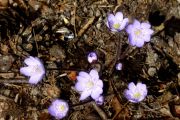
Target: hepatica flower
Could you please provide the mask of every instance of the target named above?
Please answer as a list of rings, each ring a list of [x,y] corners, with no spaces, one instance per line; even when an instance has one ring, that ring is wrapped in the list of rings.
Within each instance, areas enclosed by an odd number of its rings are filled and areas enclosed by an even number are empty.
[[[129,35],[128,37],[129,41],[129,43],[133,46],[142,47],[144,44],[144,42],[149,42],[151,38],[151,34],[152,35],[154,31],[150,28],[152,26],[148,23],[143,22],[141,24],[138,20],[134,20],[133,24],[128,25],[126,30]]]
[[[30,56],[30,57],[25,59],[24,62],[27,66],[26,67],[22,67],[20,68],[20,72],[26,76],[30,77],[29,79],[29,83],[33,84],[37,84],[40,80],[41,81],[45,73],[45,70],[43,65],[39,58]]]
[[[128,23],[128,18],[123,18],[123,16],[122,12],[117,12],[115,15],[111,14],[108,15],[107,22],[107,26],[111,31],[116,32],[120,31],[124,29]]]
[[[128,89],[126,89],[124,93],[126,98],[131,102],[136,103],[137,103],[143,100],[147,95],[147,90],[146,85],[141,83],[137,83],[137,85],[135,85],[132,81],[130,84],[129,82]]]
[[[95,70],[91,70],[89,74],[85,72],[80,72],[78,76],[77,77],[77,83],[75,85],[76,90],[81,94],[80,99],[81,100],[83,100],[90,96],[95,100],[98,98],[99,98],[103,91],[103,84],[102,80],[99,79],[99,76],[97,71]]]
[[[68,103],[63,100],[57,99],[55,100],[54,100],[48,109],[48,111],[50,114],[58,119],[61,119],[65,117],[66,116],[69,109]]]
[[[122,71],[122,63],[117,63],[116,66],[116,70],[120,71],[121,69]]]
[[[87,57],[89,63],[91,63],[95,61],[97,61],[97,54],[94,52],[90,52]]]
[[[103,96],[99,96],[99,97],[95,99],[96,104],[101,105],[104,103],[104,97]]]

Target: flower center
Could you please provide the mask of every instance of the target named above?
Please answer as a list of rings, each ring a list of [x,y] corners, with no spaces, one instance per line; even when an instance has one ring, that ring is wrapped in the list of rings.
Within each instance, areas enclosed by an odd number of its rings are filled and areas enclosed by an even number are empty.
[[[95,84],[91,81],[88,81],[86,85],[88,88],[92,88],[94,85]]]
[[[34,66],[33,65],[32,73],[35,74],[41,73],[42,71],[38,65]]]
[[[136,31],[134,32],[136,36],[138,36],[143,32],[139,29],[136,29],[138,30],[134,30]]]
[[[59,105],[58,107],[57,105],[57,109],[59,112],[63,112],[65,110],[65,106],[63,105]]]
[[[141,94],[138,92],[134,94],[133,97],[137,99],[141,97]]]
[[[114,25],[113,23],[113,28],[116,29],[117,29],[121,26],[120,25],[119,23],[115,23]]]

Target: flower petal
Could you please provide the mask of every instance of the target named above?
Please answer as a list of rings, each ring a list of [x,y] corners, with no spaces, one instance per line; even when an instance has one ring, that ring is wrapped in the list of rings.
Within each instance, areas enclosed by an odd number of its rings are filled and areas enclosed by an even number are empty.
[[[99,75],[97,71],[97,70],[92,69],[89,74],[90,74],[90,75],[92,79],[92,80],[96,81],[99,80]]]
[[[107,18],[108,22],[111,21],[115,21],[116,20],[114,15],[113,14],[109,14]]]
[[[78,82],[85,83],[89,81],[90,79],[90,77],[87,77],[87,78],[80,76],[78,76],[76,77]]]
[[[36,59],[35,61],[34,57],[30,56],[30,57],[25,59],[24,62],[26,65],[36,65],[36,61],[35,63]]]
[[[75,85],[75,89],[80,92],[85,90],[86,88],[86,83],[84,82],[77,82]]]
[[[138,40],[136,40],[136,46],[138,47],[142,47],[144,44],[144,40],[140,39]]]
[[[48,111],[52,116],[56,116],[57,114],[56,110],[53,108],[55,107],[51,105],[48,109]]]
[[[141,22],[141,28],[148,29],[152,26],[148,23],[143,22],[142,24]]]
[[[101,88],[103,88],[103,84],[102,80],[98,80],[96,83],[96,85],[100,87]]]
[[[85,90],[87,91],[83,91],[80,97],[80,100],[83,100],[90,96],[92,91],[90,90]]]
[[[115,16],[116,21],[120,21],[119,22],[123,20],[123,16],[122,12],[117,12],[115,15]]]
[[[44,75],[40,74],[36,74],[38,75],[32,75],[29,80],[29,83],[32,84],[36,84],[40,81],[41,81]]]
[[[149,35],[145,35],[141,38],[146,42],[149,42],[151,38],[151,36]]]
[[[21,67],[20,69],[20,73],[24,74],[26,76],[31,76],[32,74],[32,67],[28,66],[29,67]]]
[[[128,84],[128,89],[134,91],[136,88],[135,84],[132,82]]]
[[[117,32],[116,28],[115,30],[113,26],[115,22],[113,21],[108,21],[109,29],[113,32]]]
[[[43,66],[42,62],[39,58],[35,57],[34,59],[35,61],[34,62],[38,65]]]
[[[154,31],[151,29],[144,29],[142,30],[144,34],[150,35],[153,34]]]
[[[94,88],[91,94],[91,96],[95,101],[103,92],[102,88],[96,86],[95,90]]]
[[[136,85],[139,92],[144,96],[145,95],[146,97],[147,93],[147,89],[146,85],[141,83],[137,83],[137,85]]]
[[[79,76],[89,79],[90,79],[90,75],[86,72],[81,71],[80,73],[79,71]]]
[[[135,46],[136,44],[136,40],[137,38],[132,34],[130,34],[128,38],[128,40],[130,44],[130,45]]]
[[[125,97],[129,100],[132,99],[133,94],[131,90],[126,89],[124,92]]]
[[[131,34],[134,29],[133,25],[131,24],[132,25],[128,25],[126,29],[126,32],[129,34]]]
[[[140,24],[141,25],[139,21],[135,19],[133,23],[133,26],[136,28],[140,28]]]
[[[123,20],[121,24],[119,29],[117,30],[123,30],[125,28],[129,21],[128,18],[127,18],[123,19]]]

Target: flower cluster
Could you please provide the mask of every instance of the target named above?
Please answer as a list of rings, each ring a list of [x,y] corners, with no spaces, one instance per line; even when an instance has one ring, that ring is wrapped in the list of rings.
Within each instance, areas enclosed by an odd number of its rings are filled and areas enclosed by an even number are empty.
[[[20,68],[20,72],[26,76],[30,77],[29,79],[29,83],[33,84],[37,84],[40,80],[41,81],[45,73],[45,69],[43,64],[42,63],[39,58],[30,56],[30,57],[25,59],[24,62],[27,66],[26,67],[22,67]]]
[[[89,74],[85,72],[82,71],[82,73],[81,71],[77,77],[77,83],[75,85],[76,90],[81,94],[80,99],[81,100],[83,100],[90,96],[95,100],[98,98],[99,98],[103,91],[103,84],[102,80],[99,79],[99,76],[97,71],[93,69],[94,70],[91,70]]]
[[[129,20],[127,19],[129,18],[124,18],[122,12],[117,12],[115,15],[111,14],[108,15],[107,21],[107,25],[110,30],[114,32],[118,32],[126,28],[126,32],[127,32],[129,36],[128,37],[129,43],[133,46],[141,47],[143,46],[145,42],[149,42],[154,31],[151,29],[151,25],[148,23],[142,22],[141,24],[138,20],[134,20],[133,24],[128,25]],[[103,90],[103,83],[101,79],[99,77],[97,70],[93,69],[88,73],[83,71],[79,72],[79,75],[75,78],[77,78],[77,81],[75,85],[75,89],[80,93],[80,100],[84,100],[88,97],[90,96],[95,100],[96,104],[102,105],[104,101],[104,97],[102,96]],[[20,68],[20,72],[26,76],[30,77],[29,79],[29,83],[34,84],[36,84],[42,80],[45,74],[45,70],[44,66],[39,58],[30,56],[23,61],[26,65],[26,66]],[[136,86],[132,81],[128,86],[128,90],[127,88],[124,93],[125,96],[130,102],[137,103],[143,100],[147,95],[147,88],[145,84],[139,83],[138,82]],[[51,104],[48,109],[48,111],[50,114],[58,119],[60,119],[64,118],[67,114],[69,110],[69,106],[67,102],[63,100],[59,99],[55,99]],[[92,63],[98,60],[97,55],[95,52],[90,52],[87,57],[88,63]],[[116,66],[116,70],[122,70],[122,63],[117,63]]]
[[[128,89],[126,89],[124,93],[126,98],[131,102],[136,103],[137,103],[143,100],[147,95],[147,89],[146,85],[141,83],[137,83],[137,85],[135,85],[132,81],[130,84],[129,82]]]
[[[69,110],[69,108],[68,103],[63,100],[57,99],[55,100],[54,100],[48,109],[48,111],[50,114],[58,119],[60,119],[64,118],[67,114],[67,113]]]
[[[118,32],[124,29],[125,27],[128,34],[129,35],[128,40],[130,44],[130,45],[134,46],[141,47],[143,46],[145,42],[149,42],[154,31],[151,29],[151,25],[148,23],[144,22],[140,23],[138,20],[134,20],[134,22],[132,24],[128,25],[128,20],[129,22],[128,18],[124,18],[123,20],[123,14],[121,12],[117,12],[115,15],[111,14],[108,15],[107,22],[107,26],[110,30],[114,32]]]

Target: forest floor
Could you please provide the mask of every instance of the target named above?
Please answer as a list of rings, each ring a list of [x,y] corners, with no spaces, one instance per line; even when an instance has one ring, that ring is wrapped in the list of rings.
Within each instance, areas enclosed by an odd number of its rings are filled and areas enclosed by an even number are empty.
[[[67,101],[70,109],[67,116],[62,120],[143,120],[178,120],[180,117],[180,1],[178,0],[91,0],[0,0],[0,116],[1,120],[12,120],[16,119],[23,120],[51,120],[55,118],[49,114],[47,110],[52,101],[57,98],[63,99]],[[126,32],[112,33],[106,25],[107,17],[108,13],[115,13],[121,11],[124,15],[130,19],[137,19],[140,21],[149,21],[154,31],[151,41],[147,43],[141,48],[133,47],[128,44],[128,36]],[[88,72],[94,68],[98,69],[100,77],[104,84],[103,90],[104,102],[102,105],[96,105],[90,97],[83,101],[79,101],[79,93],[73,88],[76,82],[75,78],[79,71],[84,71]],[[46,69],[46,74],[42,81],[36,85],[32,85],[28,83],[28,78],[19,73],[20,67],[24,66],[24,59],[29,56],[35,56],[40,58],[43,62]],[[142,102],[135,104],[128,101],[123,94],[128,84],[132,81],[136,83],[140,81],[148,86],[148,95]],[[98,56],[98,61],[92,64],[88,63],[87,56],[90,51],[95,51]],[[123,63],[123,67],[121,71],[115,70],[115,64],[119,62]]]

